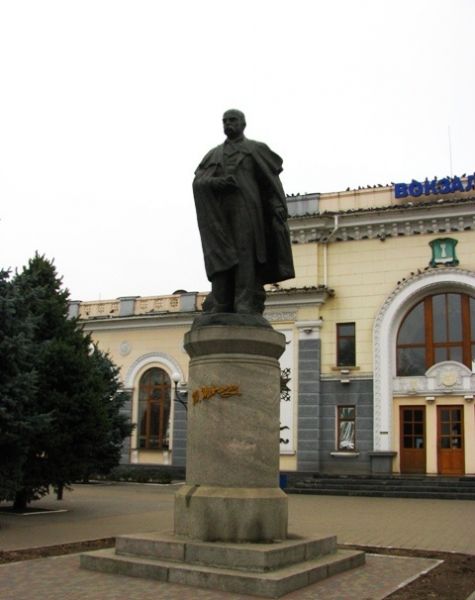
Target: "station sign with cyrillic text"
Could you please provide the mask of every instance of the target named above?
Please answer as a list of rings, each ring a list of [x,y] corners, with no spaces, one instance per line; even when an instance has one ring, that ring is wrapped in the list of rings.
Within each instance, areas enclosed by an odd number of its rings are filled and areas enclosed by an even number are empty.
[[[413,180],[409,183],[395,183],[394,187],[395,199],[411,197],[416,198],[424,196],[453,194],[459,192],[468,192],[475,189],[475,172],[473,175],[458,177],[448,177],[440,179],[427,180],[421,181]]]

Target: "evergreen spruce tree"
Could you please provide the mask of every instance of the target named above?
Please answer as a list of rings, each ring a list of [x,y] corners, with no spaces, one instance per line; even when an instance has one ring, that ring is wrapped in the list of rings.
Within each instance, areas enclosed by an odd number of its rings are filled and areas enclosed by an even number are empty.
[[[47,426],[49,420],[36,410],[35,402],[37,387],[37,379],[33,364],[33,319],[24,311],[24,304],[18,290],[10,280],[8,271],[0,271],[0,361],[1,365],[0,372],[0,499],[12,500],[21,486],[23,469],[26,462],[31,439],[35,432]]]
[[[87,478],[90,473],[107,471],[118,463],[123,439],[130,434],[131,427],[120,411],[125,399],[123,395],[117,369],[108,357],[92,344],[90,336],[84,334],[76,320],[68,319],[68,291],[64,290],[53,263],[36,254],[23,271],[15,276],[13,283],[32,324],[30,358],[35,378],[34,413],[48,419],[47,427],[35,427],[30,436],[21,469],[21,485],[17,485],[14,506],[23,509],[30,501],[43,496],[52,485],[61,497],[63,488],[76,480]]]

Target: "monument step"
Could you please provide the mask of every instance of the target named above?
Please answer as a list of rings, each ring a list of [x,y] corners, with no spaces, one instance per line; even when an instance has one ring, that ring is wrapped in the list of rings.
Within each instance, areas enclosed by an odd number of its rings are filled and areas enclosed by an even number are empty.
[[[114,549],[108,549],[88,553],[81,555],[81,567],[97,571],[151,579],[222,591],[276,598],[331,576],[364,564],[365,556],[363,552],[346,550],[338,550],[332,554],[284,567],[268,572],[252,572],[170,561],[116,554]]]
[[[120,555],[131,555],[148,558],[185,562],[189,564],[202,564],[210,566],[261,572],[268,572],[282,567],[331,554],[337,551],[337,536],[314,537],[305,539],[297,536],[290,537],[282,541],[271,543],[233,543],[215,542],[211,543],[180,538],[170,533],[149,533],[119,536],[116,540],[116,553]]]

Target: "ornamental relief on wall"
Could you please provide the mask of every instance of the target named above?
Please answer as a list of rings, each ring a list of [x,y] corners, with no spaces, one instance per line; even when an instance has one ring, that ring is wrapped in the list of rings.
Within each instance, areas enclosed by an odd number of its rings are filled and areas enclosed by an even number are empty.
[[[393,392],[395,396],[416,395],[441,394],[461,395],[475,392],[475,375],[463,364],[453,361],[444,361],[429,368],[424,376],[394,377],[393,382]]]

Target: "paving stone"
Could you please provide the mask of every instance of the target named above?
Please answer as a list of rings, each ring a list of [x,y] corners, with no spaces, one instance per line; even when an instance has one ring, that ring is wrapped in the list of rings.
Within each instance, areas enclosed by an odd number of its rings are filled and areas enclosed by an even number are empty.
[[[34,598],[44,598],[50,600],[131,600],[252,600],[255,596],[191,587],[178,584],[96,572],[80,569],[78,554],[60,557],[19,562],[0,566],[0,599],[5,600],[30,600]],[[369,554],[366,558],[366,564],[351,571],[337,575],[286,595],[284,600],[381,600],[401,585],[437,565],[438,561],[432,559],[397,557]]]

